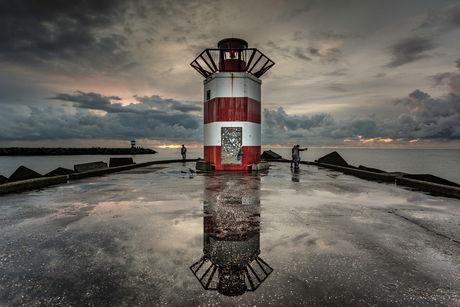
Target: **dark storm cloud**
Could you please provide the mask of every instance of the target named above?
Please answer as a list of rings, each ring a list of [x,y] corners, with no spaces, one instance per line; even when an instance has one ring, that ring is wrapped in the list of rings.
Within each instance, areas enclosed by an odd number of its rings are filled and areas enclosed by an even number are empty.
[[[305,53],[302,48],[298,47],[287,46],[283,47],[279,46],[279,45],[272,41],[267,41],[267,46],[285,58],[297,58],[301,60],[307,61],[307,62],[312,60],[311,58],[305,55],[306,51]]]
[[[146,96],[140,97],[135,95],[134,98],[138,101],[142,103],[151,107],[154,107],[161,110],[162,109],[169,108],[173,110],[177,110],[185,113],[195,111],[201,111],[203,107],[195,106],[197,105],[184,104],[178,101],[171,99],[164,99],[157,95],[153,95],[150,97]]]
[[[292,37],[294,41],[299,41],[307,39],[309,40],[318,41],[335,41],[339,40],[352,39],[360,38],[363,36],[357,33],[338,33],[334,31],[330,30],[328,31],[311,31],[307,34],[302,31],[295,31]]]
[[[345,93],[343,92],[347,92],[349,91],[345,89],[339,84],[332,84],[325,87],[328,90],[336,92]]]
[[[84,109],[80,109],[74,114],[67,113],[62,108],[48,107],[43,109],[30,107],[27,113],[0,104],[1,112],[9,112],[10,115],[2,125],[0,133],[0,140],[6,141],[11,140],[22,140],[26,141],[68,139],[119,139],[142,138],[153,140],[177,140],[200,141],[202,132],[201,118],[182,113],[176,115],[144,113],[122,113],[99,115]]]
[[[120,67],[120,70],[125,71],[133,70],[133,69],[138,67],[142,65],[141,64],[137,62],[131,62],[129,63],[124,65]]]
[[[314,40],[342,40],[351,38],[354,39],[362,37],[360,34],[356,33],[338,33],[334,31],[330,30],[328,31],[311,31],[307,37]],[[303,35],[298,33],[297,37],[301,37]]]
[[[174,140],[201,141],[202,135],[202,118],[188,112],[201,110],[201,108],[194,105],[188,105],[172,99],[164,99],[157,95],[140,97],[134,96],[139,103],[131,103],[125,106],[120,103],[121,99],[117,96],[105,96],[94,92],[86,93],[78,91],[74,94],[59,93],[47,99],[69,102],[76,108],[76,112],[70,113],[62,108],[56,107],[39,108],[30,106],[22,106],[0,105],[0,112],[10,115],[0,123],[0,141],[16,140],[30,141],[35,140],[78,139],[116,139],[143,138],[153,140]],[[107,113],[101,115],[92,111],[103,111]]]
[[[301,136],[310,140],[321,138],[336,139],[340,139],[360,135],[366,138],[376,137],[377,131],[377,123],[372,120],[353,119],[346,121],[336,121],[331,114],[323,113],[309,117],[305,115],[301,116],[290,116],[281,108],[271,111],[264,109],[263,113],[263,131],[265,135],[272,139],[276,139],[280,144],[284,138],[287,145],[289,139]]]
[[[439,99],[432,99],[429,95],[418,90],[415,90],[406,99],[395,100],[394,104],[402,104],[411,110],[410,114],[401,114],[397,121],[400,125],[400,130],[402,135],[409,135],[414,138],[429,139],[443,139],[445,140],[460,139],[460,97],[452,93],[445,95]]]
[[[431,77],[435,82],[434,86],[444,85],[444,80],[449,78],[454,75],[452,74],[454,73],[447,72],[445,73],[439,73],[434,76],[431,76]]]
[[[293,53],[294,56],[302,60],[307,61],[311,61],[312,59],[304,54],[304,53],[301,48],[297,47]]]
[[[456,76],[451,77],[448,82],[448,87],[450,92],[456,94],[456,95],[460,95],[460,75],[454,75]]]
[[[119,101],[123,100],[117,96],[104,96],[100,94],[91,92],[89,93],[85,93],[77,90],[77,95],[64,94],[60,93],[55,95],[57,96],[45,98],[51,100],[58,100],[72,102],[74,107],[87,109],[98,110],[112,113],[129,112],[131,111],[123,107],[121,103],[113,103],[110,101],[115,100]]]
[[[319,51],[319,49],[314,47],[310,47],[307,49],[310,54],[314,56],[320,56]]]
[[[440,99],[434,99],[428,94],[417,89],[409,94],[407,98],[394,100],[395,105],[401,104],[410,110],[412,115],[416,116],[420,120],[422,120],[426,123],[434,122],[440,117],[446,117],[459,115],[460,111],[460,97],[452,93],[445,95]]]
[[[76,112],[70,112],[58,107],[52,107],[40,108],[31,106],[7,105],[0,105],[0,113],[9,115],[3,118],[0,124],[0,140],[6,141],[19,140],[28,141],[66,139],[103,139],[144,138],[152,140],[174,140],[201,141],[202,137],[202,118],[188,112],[201,110],[201,108],[170,99],[164,99],[159,96],[143,97],[135,97],[139,103],[134,103],[124,106],[120,103],[121,99],[117,96],[105,96],[94,92],[86,93],[79,91],[74,94],[59,93],[48,99],[66,102],[76,108]],[[107,112],[103,115],[92,111],[102,111]]]
[[[460,94],[460,88],[459,77],[458,73],[454,72],[446,72],[444,73],[439,73],[433,76],[429,76],[435,81],[434,86],[439,86],[443,85],[447,82],[449,87],[449,91],[455,93]],[[460,69],[460,59],[455,62],[456,66],[455,67]]]
[[[139,97],[136,95],[132,96],[142,104],[134,104],[132,103],[127,106],[123,106],[121,103],[113,102],[123,100],[117,96],[104,96],[100,94],[91,92],[87,93],[77,91],[75,95],[59,93],[52,97],[46,98],[50,100],[57,100],[73,102],[73,107],[85,109],[104,111],[110,113],[140,113],[149,112],[158,113],[158,111],[179,111],[183,113],[187,113],[193,111],[201,111],[203,108],[193,105],[188,105],[172,99],[164,99],[157,95]]]
[[[48,65],[52,63],[54,68],[65,68],[70,69],[89,68],[100,69],[125,63],[128,57],[126,37],[109,30],[117,23],[124,19],[123,15],[128,3],[120,0],[110,1],[106,0],[98,1],[81,0],[69,1],[33,1],[20,0],[16,1],[0,1],[0,61],[39,65]]]
[[[202,109],[203,108],[193,105],[185,105],[177,102],[177,103],[172,104],[170,107],[173,111],[174,110],[180,111],[186,113],[194,111],[201,111]]]
[[[310,11],[312,7],[313,1],[311,1],[307,3],[300,7],[294,8],[291,9],[290,5],[289,8],[290,8],[288,11],[282,14],[278,17],[278,20],[282,22],[287,22],[297,17],[302,14],[306,13]],[[304,2],[299,2],[302,3]]]
[[[439,98],[433,98],[427,93],[417,90],[410,93],[407,97],[393,100],[393,105],[401,105],[408,109],[408,113],[401,114],[394,120],[377,121],[375,113],[369,114],[365,120],[352,115],[346,120],[335,120],[331,114],[324,113],[310,117],[306,116],[290,116],[282,108],[270,111],[266,109],[263,112],[263,126],[264,144],[279,144],[288,145],[297,137],[307,138],[312,145],[337,144],[332,140],[361,137],[365,139],[377,138],[398,140],[431,139],[444,142],[460,139],[460,74],[452,74],[448,81],[450,91]]]
[[[327,76],[338,76],[349,75],[345,72],[349,70],[345,68],[344,68],[343,69],[339,69],[335,71],[329,73],[325,73],[322,75]]]
[[[295,31],[292,37],[293,41],[300,41],[305,40],[309,41],[311,45],[306,49],[306,53],[313,58],[307,57],[310,59],[314,59],[323,64],[328,64],[340,62],[342,57],[341,51],[339,48],[335,47],[324,48],[322,49],[316,47],[320,41],[336,42],[339,41],[344,40],[361,38],[362,36],[356,33],[338,33],[334,31],[330,30],[331,31],[311,31],[307,34],[301,31]]]
[[[401,40],[393,44],[387,48],[392,57],[392,61],[385,66],[392,68],[404,65],[430,56],[426,52],[436,48],[437,47],[433,40],[429,38],[419,37],[409,37]]]
[[[310,130],[311,128],[334,125],[334,121],[331,115],[323,113],[309,117],[305,115],[299,116],[290,116],[286,113],[282,107],[281,107],[276,110],[272,110],[264,109],[263,112],[264,124],[263,126],[269,129],[288,130],[294,131],[299,129],[303,129]]]
[[[420,25],[414,30],[421,29],[429,29],[437,27],[441,27],[445,31],[454,29],[460,27],[460,5],[456,4],[458,5],[443,8],[439,9],[432,10],[426,13]]]
[[[60,93],[55,96],[47,99],[59,100],[67,102],[73,102],[73,107],[77,108],[77,114],[68,114],[57,108],[51,108],[42,109],[30,107],[32,111],[27,122],[34,118],[34,124],[37,120],[35,114],[52,113],[64,122],[70,117],[69,123],[76,123],[71,129],[77,129],[82,128],[82,132],[87,130],[88,126],[95,126],[95,134],[90,138],[108,138],[111,125],[120,130],[117,132],[126,135],[121,131],[124,126],[129,134],[133,134],[135,129],[139,129],[137,137],[143,137],[151,139],[157,139],[158,134],[182,130],[186,133],[195,135],[202,125],[202,121],[201,117],[188,113],[191,111],[202,110],[194,105],[188,105],[172,99],[164,99],[157,95],[150,97],[135,97],[140,103],[131,103],[125,107],[119,102],[120,98],[116,96],[106,96],[96,93],[86,93],[78,91],[75,95],[65,94]],[[84,110],[91,110],[108,112],[104,115],[100,115]],[[44,124],[48,116],[44,116],[43,122]],[[156,131],[154,135],[150,135],[151,131]],[[157,131],[158,127],[162,127],[163,130]],[[112,139],[118,138],[115,134]],[[101,132],[107,132],[106,136]],[[33,126],[42,127],[38,124]],[[67,138],[65,135],[61,138]]]

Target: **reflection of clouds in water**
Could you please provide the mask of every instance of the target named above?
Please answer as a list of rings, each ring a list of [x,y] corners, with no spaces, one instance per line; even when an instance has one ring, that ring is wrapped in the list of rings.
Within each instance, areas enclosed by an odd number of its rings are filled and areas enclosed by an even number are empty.
[[[428,197],[424,194],[418,193],[411,193],[406,199],[407,202],[411,202],[413,203],[421,201],[425,201],[427,198]]]
[[[193,211],[193,208],[201,207],[201,202],[195,201],[105,201],[100,203],[91,211],[91,215],[98,219],[103,223],[108,219],[114,222],[113,227],[119,232],[131,234],[120,242],[125,248],[130,247],[143,246],[146,250],[151,249],[155,250],[155,255],[162,255],[164,262],[173,259],[169,253],[170,249],[181,250],[197,247],[201,244],[201,239],[196,240],[196,238],[202,238],[202,223],[200,219],[202,213]],[[142,216],[139,216],[139,210],[143,211]],[[170,210],[172,206],[177,210]]]

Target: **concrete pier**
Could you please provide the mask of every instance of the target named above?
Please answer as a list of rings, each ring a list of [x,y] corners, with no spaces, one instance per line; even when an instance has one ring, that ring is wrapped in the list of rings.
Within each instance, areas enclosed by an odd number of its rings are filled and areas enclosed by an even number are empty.
[[[191,172],[195,162],[147,165],[97,177],[90,177],[37,190],[0,197],[1,238],[0,245],[0,306],[155,306],[159,305],[188,306],[269,306],[460,306],[460,200],[435,196],[386,183],[364,180],[335,170],[302,164],[300,170],[291,171],[286,163],[270,162],[270,170],[263,172]],[[249,234],[247,238],[257,238],[257,255],[274,271],[257,287],[239,288],[238,296],[227,296],[228,292],[205,289],[190,269],[207,251],[206,233],[229,233],[205,223],[209,208],[214,200],[224,205],[225,211],[218,211],[214,217],[234,234]],[[234,210],[240,206],[248,213],[242,221]]]

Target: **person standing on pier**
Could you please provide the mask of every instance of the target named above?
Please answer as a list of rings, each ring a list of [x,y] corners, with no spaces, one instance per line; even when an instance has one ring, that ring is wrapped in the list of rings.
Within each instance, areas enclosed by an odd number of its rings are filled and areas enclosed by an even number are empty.
[[[183,158],[183,162],[186,162],[186,155],[187,149],[184,144],[182,144],[181,153],[181,154]]]
[[[306,148],[300,149],[300,145],[296,145],[293,149],[293,158],[295,166],[294,168],[297,169],[299,168],[299,159],[300,151],[305,151],[308,149]]]

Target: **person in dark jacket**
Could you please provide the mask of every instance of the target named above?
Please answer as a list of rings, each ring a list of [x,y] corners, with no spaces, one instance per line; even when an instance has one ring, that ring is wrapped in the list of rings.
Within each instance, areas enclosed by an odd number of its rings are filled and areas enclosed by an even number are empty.
[[[294,145],[291,151],[292,151],[291,156],[292,154],[292,158],[290,168],[293,168],[293,164],[295,164],[294,157],[294,153],[296,146],[297,145]]]
[[[181,150],[181,154],[183,158],[183,162],[186,162],[186,154],[187,150],[184,144],[183,143]]]
[[[299,168],[299,159],[300,151],[305,151],[308,149],[306,148],[300,149],[300,145],[296,145],[293,149],[292,151],[293,153],[293,158],[295,166],[294,168],[297,169]]]

